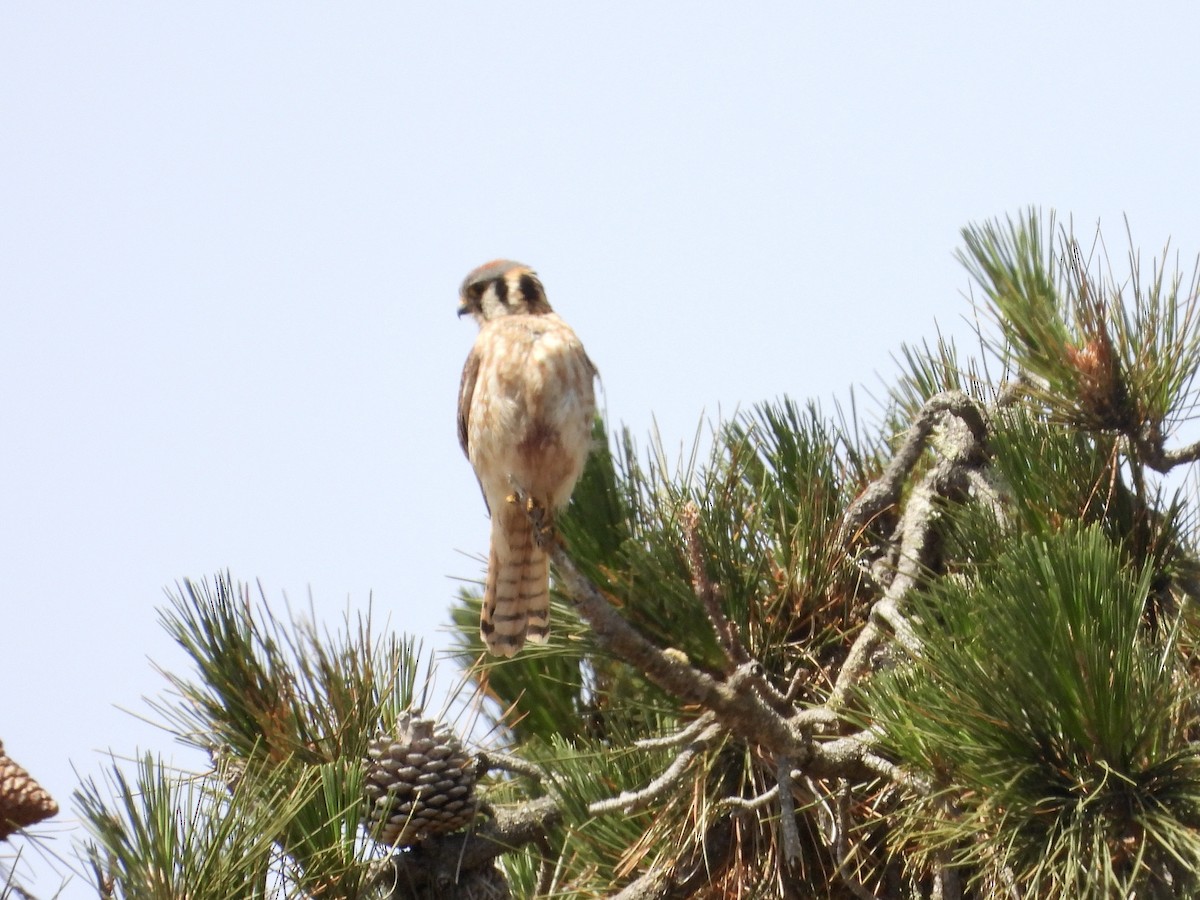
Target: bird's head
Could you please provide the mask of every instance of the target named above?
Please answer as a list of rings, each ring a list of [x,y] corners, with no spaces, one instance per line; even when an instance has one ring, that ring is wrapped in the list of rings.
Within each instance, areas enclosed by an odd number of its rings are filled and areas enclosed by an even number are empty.
[[[466,276],[461,287],[458,310],[458,316],[469,314],[481,323],[507,315],[523,314],[538,315],[552,312],[543,287],[535,272],[529,266],[509,260],[494,260],[475,269]]]

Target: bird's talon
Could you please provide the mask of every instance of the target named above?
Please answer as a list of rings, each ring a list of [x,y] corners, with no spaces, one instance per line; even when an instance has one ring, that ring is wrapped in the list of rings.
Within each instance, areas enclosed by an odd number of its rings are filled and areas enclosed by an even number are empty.
[[[528,509],[531,521],[534,540],[539,548],[544,549],[553,544],[556,537],[556,530],[552,519],[548,517],[545,508],[540,505],[530,501]]]

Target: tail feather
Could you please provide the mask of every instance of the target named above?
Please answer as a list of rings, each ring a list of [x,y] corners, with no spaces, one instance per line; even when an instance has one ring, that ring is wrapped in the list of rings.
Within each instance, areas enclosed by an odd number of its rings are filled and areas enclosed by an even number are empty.
[[[491,654],[510,657],[517,653],[527,640],[540,643],[547,639],[549,628],[549,561],[544,551],[536,545],[528,518],[522,510],[504,511],[494,522],[486,583],[481,611],[480,634]]]

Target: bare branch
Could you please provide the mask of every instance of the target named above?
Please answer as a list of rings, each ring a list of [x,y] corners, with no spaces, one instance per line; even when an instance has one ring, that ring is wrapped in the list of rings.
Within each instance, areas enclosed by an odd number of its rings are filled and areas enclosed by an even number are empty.
[[[538,848],[541,855],[537,883],[535,891],[535,896],[541,896],[549,894],[553,884],[556,868],[553,862],[557,855],[545,834],[532,841]]]
[[[857,733],[840,737],[820,744],[821,754],[831,769],[838,770],[849,774],[852,764],[887,779],[893,783],[925,794],[932,790],[932,786],[874,752],[881,736],[878,730],[873,727]]]
[[[519,757],[501,753],[493,750],[486,750],[476,754],[478,775],[482,776],[490,771],[499,770],[526,776],[538,784],[548,780],[547,773],[535,764]]]
[[[635,746],[642,749],[661,749],[676,746],[680,746],[691,740],[715,720],[712,712],[706,712],[681,730],[672,734],[659,737],[641,739],[634,742]]]
[[[845,779],[839,779],[836,809],[832,807],[823,790],[813,779],[805,777],[803,783],[820,812],[816,817],[816,825],[830,853],[838,875],[850,891],[861,900],[878,900],[877,896],[867,888],[855,874],[849,870],[850,854],[848,838],[849,826],[849,805],[850,795],[849,782]]]
[[[903,441],[882,475],[869,485],[848,509],[841,527],[840,538],[843,544],[848,546],[856,535],[872,520],[886,509],[899,503],[905,482],[922,453],[934,427],[946,412],[955,416],[967,426],[973,436],[976,445],[981,446],[986,438],[986,427],[983,417],[974,401],[961,391],[947,391],[935,395],[927,401],[908,430]]]
[[[961,394],[959,400],[967,405],[959,409],[951,404],[955,391],[948,395],[939,394],[928,402],[910,432],[902,452],[909,452],[913,447],[922,448],[931,430],[935,415],[951,410],[961,419],[964,427],[948,429],[941,459],[921,480],[908,499],[898,528],[899,546],[895,573],[883,596],[873,607],[867,624],[852,647],[839,673],[827,704],[834,711],[844,707],[854,686],[868,669],[872,656],[886,638],[888,629],[910,654],[919,651],[919,643],[903,612],[904,599],[928,566],[935,536],[933,527],[938,517],[937,498],[951,496],[965,490],[970,482],[968,473],[975,470],[982,450],[982,417],[974,404]],[[856,506],[878,485],[883,485],[874,493],[883,496],[899,490],[900,484],[891,484],[888,478],[908,474],[895,472],[890,464],[882,477],[856,502]],[[845,521],[852,522],[862,514],[852,507]],[[916,427],[923,422],[929,423],[923,430]],[[937,404],[933,401],[950,396]]]
[[[779,788],[780,824],[781,845],[783,852],[783,859],[788,866],[794,866],[800,861],[802,850],[796,819],[796,811],[793,793],[795,788],[792,776],[792,766],[790,760],[783,758],[778,761],[776,779]]]
[[[837,834],[833,849],[835,862],[839,876],[855,896],[863,900],[877,900],[876,895],[865,886],[856,874],[849,871],[851,852],[848,839],[849,829],[849,807],[851,796],[849,781],[840,778],[837,797]]]
[[[1192,463],[1200,460],[1200,440],[1190,445],[1173,450],[1165,450],[1160,446],[1137,447],[1141,452],[1143,461],[1155,471],[1164,474],[1172,470],[1175,466]]]
[[[658,777],[641,790],[634,792],[623,792],[617,797],[595,802],[588,806],[589,813],[596,815],[619,810],[630,814],[646,807],[650,802],[672,789],[682,780],[691,762],[702,752],[709,747],[711,741],[720,731],[720,727],[714,723],[704,730],[696,739],[680,752],[670,766]]]
[[[768,790],[752,798],[745,798],[733,796],[722,798],[715,804],[719,808],[730,808],[737,812],[744,812],[757,811],[775,799],[779,793],[779,784],[777,783]]]
[[[895,574],[884,595],[872,608],[869,619],[848,654],[839,673],[827,704],[831,709],[838,710],[846,705],[850,692],[869,667],[871,656],[887,637],[886,624],[901,641],[907,640],[909,650],[916,649],[912,645],[915,640],[899,612],[899,607],[908,592],[917,582],[929,552],[936,512],[932,497],[936,483],[946,477],[953,464],[942,462],[924,478],[909,500],[900,527],[900,554]]]

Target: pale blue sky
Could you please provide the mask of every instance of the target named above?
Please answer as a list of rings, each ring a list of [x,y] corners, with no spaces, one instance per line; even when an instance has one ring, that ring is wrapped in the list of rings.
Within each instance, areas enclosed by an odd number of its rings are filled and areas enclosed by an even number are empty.
[[[603,373],[609,416],[645,437],[655,417],[669,447],[690,440],[700,418],[782,394],[828,401],[893,370],[889,353],[942,329],[965,337],[967,277],[952,257],[962,225],[1037,204],[1071,215],[1085,235],[1100,218],[1117,253],[1124,247],[1123,213],[1147,255],[1171,237],[1188,262],[1200,248],[1200,179],[1195,121],[1200,89],[1195,53],[1200,15],[1192,4],[956,4],[642,3],[9,3],[0,4],[0,677],[0,741],[58,798],[69,824],[74,772],[99,773],[104,751],[173,750],[167,737],[129,715],[164,686],[147,659],[172,667],[182,660],[157,622],[164,586],[228,569],[278,598],[313,599],[330,624],[373,594],[378,615],[439,645],[456,577],[477,576],[488,527],[475,481],[455,442],[454,411],[459,371],[476,329],[454,315],[458,282],[475,265],[500,255],[532,263]],[[65,896],[90,896],[78,881]]]

